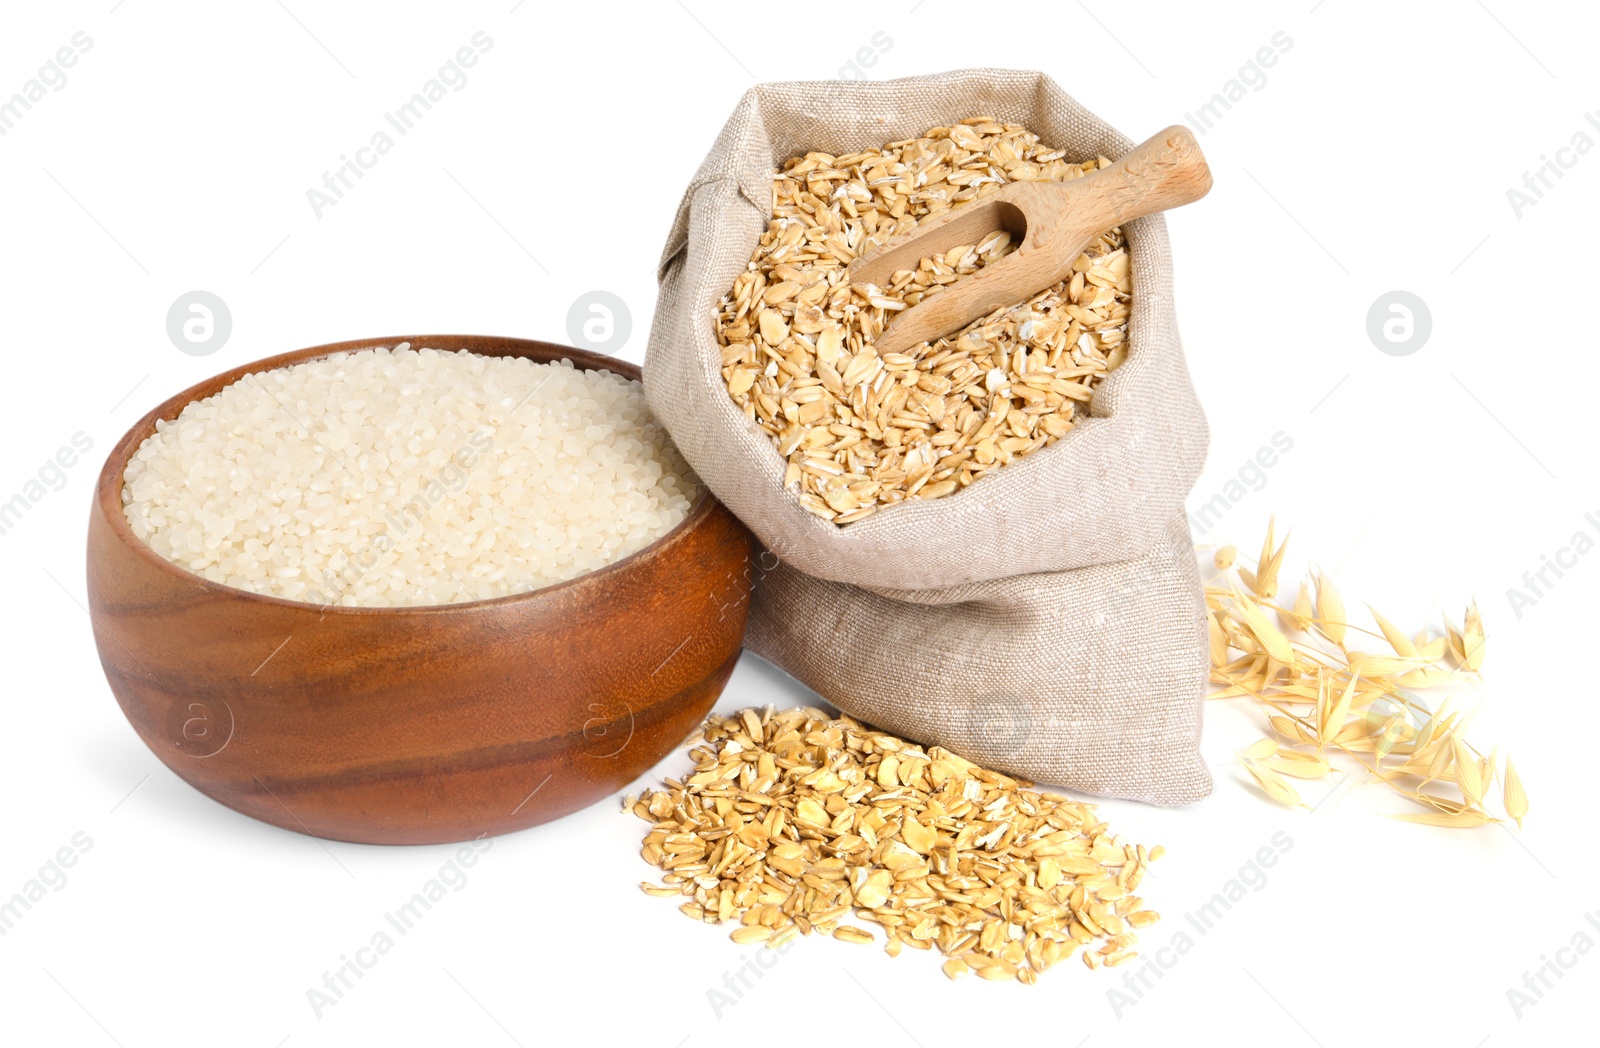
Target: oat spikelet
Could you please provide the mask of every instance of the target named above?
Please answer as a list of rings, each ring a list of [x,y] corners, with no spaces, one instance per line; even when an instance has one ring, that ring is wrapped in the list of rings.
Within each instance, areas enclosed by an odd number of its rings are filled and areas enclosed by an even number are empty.
[[[1374,746],[1374,753],[1378,759],[1388,756],[1404,736],[1406,727],[1402,716],[1394,716],[1385,721],[1380,731],[1380,735]]]
[[[1503,784],[1503,804],[1508,815],[1515,820],[1520,829],[1529,808],[1528,799],[1519,775],[1510,757],[1506,757],[1502,776]]]
[[[1328,775],[1332,769],[1326,758],[1319,754],[1307,754],[1292,750],[1283,750],[1265,762],[1266,766],[1281,774],[1303,779],[1319,779]]]
[[[1338,700],[1330,709],[1322,727],[1321,738],[1324,743],[1332,742],[1337,739],[1343,729],[1348,716],[1359,679],[1359,673],[1352,673],[1345,689]]]
[[[1268,721],[1273,730],[1282,736],[1299,743],[1309,744],[1316,742],[1316,737],[1306,730],[1298,721],[1286,716],[1269,716]]]
[[[1463,665],[1466,657],[1464,648],[1464,644],[1461,632],[1447,615],[1445,618],[1446,634],[1448,649],[1452,657],[1458,665]]]
[[[1209,649],[1213,666],[1224,666],[1228,661],[1227,657],[1228,645],[1227,638],[1221,626],[1215,613],[1207,613]]]
[[[1336,644],[1343,646],[1346,636],[1345,609],[1341,596],[1330,578],[1324,573],[1319,573],[1317,581],[1317,615],[1320,621],[1318,625],[1321,632]]]
[[[1259,760],[1274,756],[1278,751],[1278,743],[1270,737],[1264,737],[1253,744],[1243,752],[1246,757]]]
[[[1258,595],[1269,600],[1275,597],[1278,591],[1278,577],[1290,536],[1285,536],[1283,543],[1274,550],[1273,545],[1275,519],[1269,518],[1267,531],[1258,563],[1253,588]]]
[[[1302,583],[1300,587],[1289,618],[1294,628],[1301,632],[1308,631],[1315,616],[1310,583]]]
[[[1417,647],[1405,633],[1369,605],[1369,612],[1391,646],[1398,655],[1405,658],[1418,658],[1420,653]]]
[[[1452,754],[1454,762],[1455,778],[1465,800],[1474,807],[1478,806],[1481,802],[1485,787],[1478,762],[1459,736],[1453,736],[1452,741]]]
[[[1240,759],[1262,790],[1282,804],[1301,804],[1289,779],[1318,779],[1338,771],[1382,782],[1423,809],[1406,820],[1441,827],[1468,827],[1523,818],[1529,802],[1512,762],[1501,763],[1498,747],[1485,755],[1466,741],[1471,714],[1453,708],[1449,697],[1432,710],[1418,693],[1480,670],[1485,632],[1476,604],[1469,605],[1461,628],[1448,621],[1438,637],[1425,627],[1410,634],[1369,606],[1376,631],[1348,624],[1341,594],[1325,572],[1315,573],[1300,586],[1291,608],[1276,603],[1265,593],[1276,589],[1289,540],[1276,544],[1272,521],[1255,570],[1238,565],[1205,586],[1213,698],[1247,697],[1261,709],[1271,734],[1243,751]],[[1392,653],[1358,651],[1345,643],[1353,632],[1383,638]],[[1491,813],[1486,804],[1498,775],[1504,819]]]
[[[1291,807],[1303,807],[1304,804],[1297,790],[1286,780],[1276,772],[1257,761],[1247,757],[1242,761],[1245,767],[1271,799],[1283,805]]]
[[[1293,648],[1289,641],[1267,618],[1258,605],[1235,590],[1234,599],[1236,608],[1250,631],[1262,645],[1269,656],[1281,663],[1292,663],[1294,659]]]
[[[1486,639],[1482,619],[1475,601],[1473,601],[1466,611],[1462,634],[1463,655],[1462,668],[1475,673],[1480,671]]]

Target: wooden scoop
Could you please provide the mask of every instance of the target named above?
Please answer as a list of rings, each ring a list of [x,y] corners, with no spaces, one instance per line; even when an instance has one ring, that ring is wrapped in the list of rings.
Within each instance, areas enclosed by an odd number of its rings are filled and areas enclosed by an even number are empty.
[[[1192,202],[1205,195],[1212,185],[1211,175],[1192,132],[1175,125],[1150,138],[1111,166],[1066,183],[1024,181],[1011,183],[973,203],[927,222],[850,263],[850,281],[889,287],[897,270],[915,269],[921,259],[943,254],[960,245],[974,245],[987,235],[1002,228],[1021,241],[1018,249],[900,313],[874,344],[879,353],[900,352],[958,330],[1001,307],[1014,305],[1071,276],[1073,263],[1101,232],[1129,221]]]

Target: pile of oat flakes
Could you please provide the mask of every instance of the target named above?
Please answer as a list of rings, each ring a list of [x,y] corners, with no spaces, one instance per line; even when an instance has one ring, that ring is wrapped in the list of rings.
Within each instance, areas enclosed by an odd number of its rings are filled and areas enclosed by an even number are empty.
[[[891,956],[906,948],[941,951],[950,979],[971,970],[983,978],[1034,983],[1039,973],[1078,951],[1089,968],[1119,965],[1134,958],[1135,931],[1160,919],[1134,892],[1162,849],[1120,843],[1089,804],[1027,789],[1025,783],[978,766],[938,747],[924,748],[846,718],[803,707],[777,712],[769,708],[709,719],[691,752],[695,769],[683,782],[667,779],[664,789],[625,799],[624,808],[651,823],[641,855],[663,870],[662,883],[640,885],[650,895],[684,898],[682,912],[707,923],[735,922],[733,941],[776,946],[816,931],[850,943],[872,943],[876,925]]]

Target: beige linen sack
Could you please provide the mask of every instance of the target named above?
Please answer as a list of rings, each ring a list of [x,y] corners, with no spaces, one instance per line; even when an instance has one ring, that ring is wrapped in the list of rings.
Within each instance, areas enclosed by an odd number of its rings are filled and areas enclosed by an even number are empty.
[[[1071,156],[1120,156],[1134,143],[1079,106],[1043,73],[970,70],[887,82],[805,82],[757,85],[743,97],[684,195],[660,263],[660,293],[643,372],[648,402],[699,476],[768,549],[754,598],[746,644],[861,720],[1021,776],[1082,790],[1164,803],[1182,803],[1208,794],[1211,779],[1197,751],[1207,658],[1203,596],[1182,503],[1204,462],[1208,432],[1187,371],[1173,311],[1171,261],[1164,219],[1154,216],[1125,225],[1134,288],[1127,359],[1103,381],[1067,436],[943,499],[903,502],[843,528],[809,514],[782,485],[785,464],[767,436],[736,407],[726,392],[713,325],[717,304],[747,264],[771,213],[773,172],[786,158],[812,150],[839,152],[875,147],[980,113],[1026,126]]]

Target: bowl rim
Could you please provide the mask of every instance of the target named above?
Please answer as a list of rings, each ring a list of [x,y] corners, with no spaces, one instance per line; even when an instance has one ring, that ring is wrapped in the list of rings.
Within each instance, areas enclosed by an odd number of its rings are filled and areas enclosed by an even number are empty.
[[[249,362],[196,383],[160,403],[135,422],[113,446],[97,477],[96,506],[115,537],[149,565],[220,596],[318,613],[363,616],[372,615],[466,613],[535,601],[566,593],[664,555],[721,507],[704,483],[684,519],[655,541],[621,559],[575,577],[527,591],[478,600],[442,604],[362,606],[314,603],[267,595],[215,582],[163,557],[134,533],[122,507],[121,495],[126,468],[134,453],[154,431],[157,420],[171,421],[192,401],[210,396],[250,375],[342,353],[409,344],[413,348],[454,352],[462,350],[490,356],[516,356],[542,363],[564,360],[583,370],[605,370],[642,382],[641,366],[617,358],[548,341],[495,335],[427,334],[364,338],[306,347]]]

